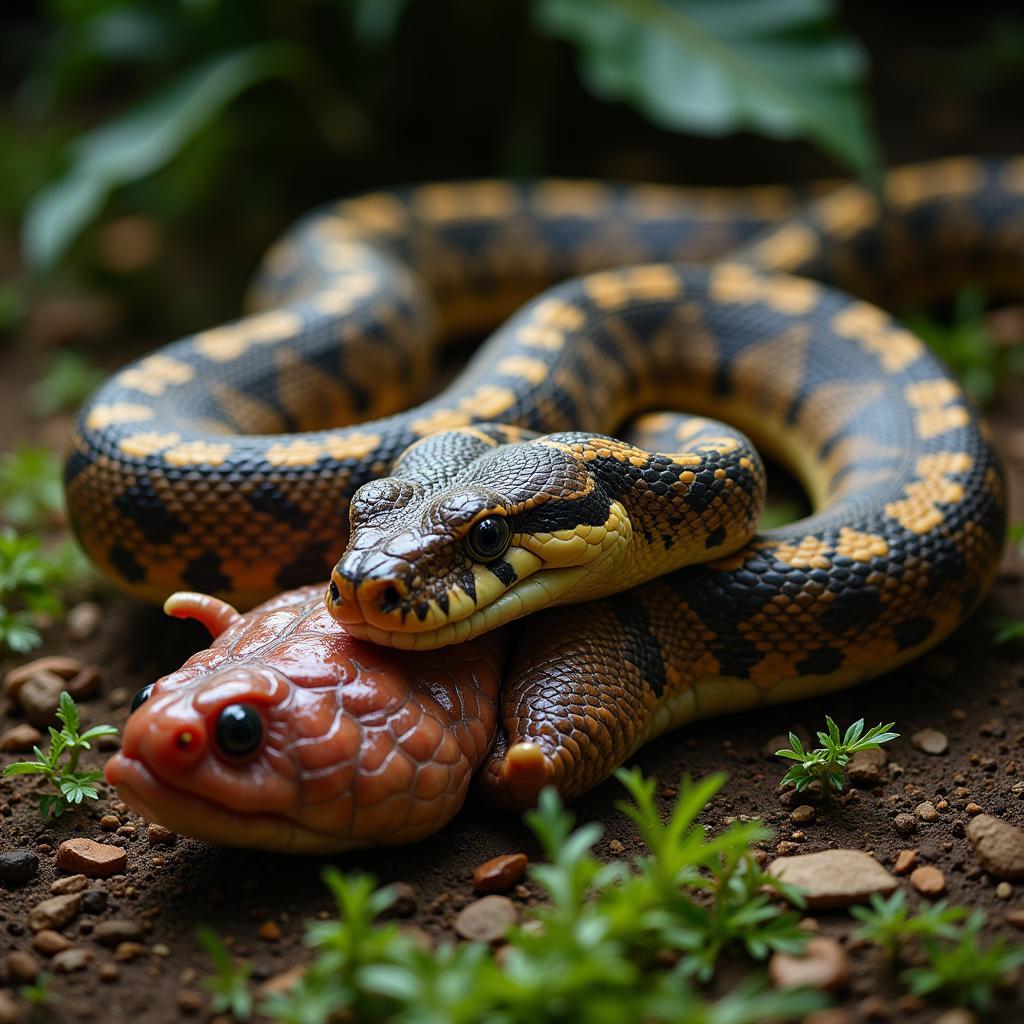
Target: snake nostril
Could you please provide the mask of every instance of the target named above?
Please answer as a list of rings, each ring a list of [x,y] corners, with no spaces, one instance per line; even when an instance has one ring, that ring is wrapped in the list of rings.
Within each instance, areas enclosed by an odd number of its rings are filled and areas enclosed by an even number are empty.
[[[390,612],[396,610],[399,606],[401,602],[401,595],[397,587],[390,585],[381,592],[380,607],[382,612]]]

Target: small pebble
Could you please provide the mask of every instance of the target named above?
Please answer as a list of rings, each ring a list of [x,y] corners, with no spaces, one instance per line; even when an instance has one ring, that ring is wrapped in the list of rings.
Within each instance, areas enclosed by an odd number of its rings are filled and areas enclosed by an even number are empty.
[[[151,846],[158,845],[171,845],[176,841],[177,837],[176,833],[165,827],[156,823],[149,823],[147,827],[147,835],[148,841]]]
[[[893,821],[893,826],[896,832],[902,835],[908,835],[913,833],[917,828],[917,822],[913,815],[905,813],[901,813],[896,815]]]
[[[935,1019],[934,1024],[978,1024],[979,1018],[971,1011],[965,1008],[954,1008],[944,1012],[939,1017]]]
[[[894,872],[899,875],[905,875],[918,865],[919,853],[915,848],[910,850],[900,850],[894,868]]]
[[[38,961],[30,954],[21,950],[14,950],[8,954],[5,962],[7,978],[11,983],[28,985],[34,982],[39,973],[40,967]]]
[[[29,723],[21,723],[4,732],[0,739],[0,751],[7,753],[15,753],[32,751],[33,747],[43,742],[43,734]]]
[[[20,1024],[23,1018],[19,1009],[13,998],[6,990],[0,989],[0,1024]]]
[[[60,973],[71,973],[85,969],[92,960],[92,953],[89,949],[72,947],[56,954],[51,961],[52,968]]]
[[[110,947],[114,947],[123,942],[130,941],[138,941],[142,936],[142,928],[133,921],[121,919],[114,919],[99,923],[95,928],[92,934],[94,941]]]
[[[935,806],[928,800],[919,804],[915,809],[916,816],[921,820],[929,823],[938,821],[940,817],[939,813]]]
[[[132,941],[125,941],[120,943],[115,947],[114,959],[121,962],[130,962],[145,954],[145,948],[142,944]]]
[[[477,866],[473,873],[473,888],[482,893],[501,893],[511,888],[523,877],[528,861],[527,855],[522,852],[495,857]]]
[[[105,961],[98,967],[98,976],[100,980],[105,983],[112,983],[117,981],[120,976],[120,970],[114,962],[109,961]]]
[[[969,802],[965,809],[967,814],[974,816],[981,814],[983,810],[981,806],[973,802]]]
[[[29,679],[42,672],[50,672],[64,679],[70,679],[82,669],[82,663],[77,659],[65,656],[47,656],[29,662],[10,670],[6,675],[4,681],[4,695],[12,699],[17,699],[20,689]]]
[[[807,987],[836,992],[848,985],[850,972],[846,955],[841,945],[835,939],[817,936],[808,941],[803,955],[798,956],[793,954],[778,952],[771,957],[768,970],[773,984],[778,988]]]
[[[403,880],[390,886],[394,894],[394,899],[390,908],[392,913],[400,917],[410,917],[416,912],[418,904],[418,893],[414,886]]]
[[[278,995],[287,993],[301,981],[305,971],[304,965],[296,964],[283,972],[273,975],[260,985],[260,993],[264,996]]]
[[[1013,887],[1008,881],[1001,881],[996,887],[995,891],[997,898],[1005,900],[1010,899],[1013,893]]]
[[[30,910],[27,918],[29,926],[34,933],[46,929],[58,930],[71,921],[79,912],[82,897],[80,893],[55,896],[41,902]]]
[[[50,671],[42,671],[29,678],[18,690],[17,700],[30,723],[40,729],[60,725],[56,715],[59,704],[60,693],[66,688],[67,680]]]
[[[912,745],[923,752],[932,755],[941,755],[947,752],[949,745],[948,737],[940,731],[930,728],[925,728],[913,734],[911,738]]]
[[[152,950],[153,954],[160,957],[165,958],[170,956],[170,947],[164,943],[157,943],[153,945]]]
[[[923,895],[931,897],[941,895],[945,890],[946,885],[943,873],[937,868],[930,866],[922,866],[915,869],[910,876],[910,881],[914,888]]]
[[[276,942],[280,941],[282,934],[281,928],[277,922],[273,920],[267,920],[261,924],[258,933],[260,938],[265,941],[272,942]]]
[[[70,947],[71,943],[67,938],[58,932],[50,929],[45,929],[40,931],[34,936],[32,944],[34,949],[45,956],[50,957]]]
[[[94,915],[99,915],[106,911],[109,897],[107,892],[102,889],[97,888],[86,891],[83,895],[81,908],[82,912]]]
[[[88,878],[83,874],[76,874],[57,878],[50,886],[50,892],[59,895],[84,891],[88,884]]]
[[[98,665],[88,665],[83,667],[81,671],[67,681],[64,687],[75,700],[85,700],[95,695],[98,691],[104,674]]]
[[[609,851],[616,856],[620,856],[625,850],[624,845],[617,839],[611,839],[608,844]]]
[[[983,868],[997,878],[1013,880],[1024,878],[1024,831],[990,815],[980,814],[969,823],[966,832],[976,857]]]
[[[99,824],[104,831],[113,831],[120,827],[121,823],[120,819],[116,816],[112,814],[106,814],[101,817]]]
[[[62,842],[58,850],[57,865],[64,870],[79,872],[94,878],[105,878],[115,874],[124,873],[127,865],[127,852],[122,847],[99,843],[83,837],[78,837]]]
[[[1024,930],[1024,909],[1014,909],[1007,912],[1006,917],[1007,923],[1016,928]]]
[[[194,1014],[202,1010],[204,1003],[203,997],[200,992],[190,989],[182,989],[177,992],[176,1001],[179,1008],[182,1012],[189,1014]]]
[[[9,887],[14,887],[24,884],[33,878],[38,873],[39,857],[35,852],[20,849],[0,853],[0,882]]]
[[[77,604],[67,613],[66,620],[69,635],[71,639],[79,642],[87,640],[93,636],[102,621],[102,609],[97,603],[90,601],[85,601]]]
[[[814,807],[807,804],[796,806],[790,814],[791,821],[796,824],[809,824],[814,822],[816,817],[816,811]]]
[[[516,906],[509,898],[499,895],[488,895],[471,903],[461,910],[454,921],[454,929],[461,938],[471,941],[478,941],[495,944],[501,941],[510,927],[517,922],[519,914]]]

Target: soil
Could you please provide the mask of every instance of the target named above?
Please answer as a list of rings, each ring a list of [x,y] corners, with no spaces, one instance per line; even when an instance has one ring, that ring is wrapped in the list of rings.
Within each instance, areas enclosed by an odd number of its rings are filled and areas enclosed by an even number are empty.
[[[725,770],[730,779],[709,809],[707,824],[718,828],[727,816],[759,816],[777,832],[766,852],[785,842],[801,853],[841,847],[867,850],[890,869],[902,849],[917,849],[921,861],[944,872],[949,900],[986,911],[989,935],[1017,936],[1005,915],[1024,908],[1024,884],[1015,884],[1006,900],[978,865],[964,834],[969,802],[1017,826],[1024,826],[1024,801],[1012,791],[1024,778],[1024,660],[1011,647],[993,648],[990,623],[997,617],[1024,618],[1024,559],[1009,551],[999,578],[981,611],[949,641],[917,663],[880,680],[823,698],[705,722],[672,733],[642,750],[634,762],[659,780],[659,798],[667,808],[680,777]],[[54,862],[58,844],[75,835],[122,846],[128,851],[127,875],[89,883],[110,897],[102,914],[83,913],[62,930],[75,946],[92,952],[86,969],[53,979],[54,1002],[37,1020],[165,1022],[210,1015],[200,981],[211,969],[194,936],[200,923],[212,926],[254,964],[257,981],[309,960],[301,941],[304,921],[333,909],[319,875],[326,863],[373,872],[382,882],[406,881],[417,893],[417,908],[407,920],[438,940],[454,940],[452,923],[459,910],[475,898],[470,879],[475,866],[496,855],[520,851],[536,857],[536,847],[516,816],[494,811],[473,799],[448,827],[417,846],[321,858],[285,856],[217,848],[181,836],[171,846],[149,846],[144,823],[103,786],[99,802],[44,824],[34,811],[34,780],[19,777],[0,788],[0,850],[31,849],[41,857],[38,877],[19,888],[0,890],[0,963],[9,950],[32,948],[26,913],[50,894],[50,884],[63,875]],[[1019,108],[985,113],[930,88],[926,97],[914,80],[923,59],[936,68],[962,41],[957,29],[936,29],[908,62],[892,41],[913,37],[920,15],[868,4],[872,14],[857,16],[858,5],[849,5],[850,19],[876,58],[878,96],[900,96],[898,115],[881,106],[887,151],[892,160],[924,158],[946,152],[1011,149],[1019,143]],[[132,694],[205,644],[203,631],[111,592],[103,592],[103,624],[89,641],[73,642],[61,624],[49,629],[41,654],[66,653],[104,669],[101,692],[80,705],[85,722],[123,725]],[[813,824],[795,826],[777,785],[786,766],[763,752],[768,740],[791,729],[819,729],[827,713],[841,723],[894,721],[902,737],[890,745],[879,788],[850,791],[831,812],[821,812]],[[907,1000],[874,951],[850,941],[855,922],[842,910],[814,914],[821,932],[839,938],[850,955],[853,980],[837,1000],[849,1024],[863,1020],[936,1021],[944,1008]],[[31,419],[24,397],[44,358],[38,345],[12,345],[0,351],[0,375],[6,400],[0,404],[0,449],[21,436],[59,443],[65,424]],[[1024,381],[1007,385],[989,417],[1011,474],[1011,518],[1024,519]],[[579,819],[603,823],[602,856],[638,852],[637,834],[615,806],[622,790],[610,781],[576,803]],[[102,965],[114,963],[110,950],[91,938],[98,923],[125,918],[143,927],[142,955],[118,964],[115,980],[101,981]],[[934,823],[919,822],[913,835],[899,835],[893,821],[925,800],[948,803]],[[989,1019],[1009,1024],[1024,1017],[1024,983],[1003,994]],[[928,726],[948,735],[949,751],[930,757],[910,744],[910,735]],[[137,338],[101,352],[111,368],[148,345]],[[509,894],[522,906],[537,899],[536,887],[527,882]],[[127,828],[116,834],[100,828],[100,817],[114,813]],[[0,709],[2,729],[21,720],[11,704]],[[259,937],[268,920],[279,925],[279,938]],[[914,904],[918,898],[904,877],[900,883]]]

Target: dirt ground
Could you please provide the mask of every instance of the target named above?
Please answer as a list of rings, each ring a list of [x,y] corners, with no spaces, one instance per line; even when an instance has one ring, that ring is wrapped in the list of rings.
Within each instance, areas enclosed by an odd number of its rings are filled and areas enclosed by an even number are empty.
[[[777,832],[766,851],[785,841],[795,853],[849,847],[867,850],[890,869],[900,849],[917,849],[922,862],[942,870],[951,901],[986,910],[991,934],[1015,934],[1005,915],[1024,906],[1024,886],[1014,886],[1008,900],[997,897],[995,882],[978,867],[964,833],[969,802],[1016,825],[1024,825],[1024,802],[1012,790],[1024,777],[1024,662],[1009,648],[992,648],[989,623],[996,616],[1024,617],[1024,563],[1010,552],[991,596],[973,620],[939,649],[897,674],[827,698],[717,719],[677,731],[648,746],[636,759],[645,772],[657,777],[666,806],[681,775],[726,770],[730,780],[709,811],[708,825],[731,815],[758,815]],[[55,868],[56,847],[67,837],[84,836],[127,849],[127,874],[89,885],[108,894],[105,910],[81,914],[62,930],[75,947],[91,953],[85,969],[54,977],[54,1001],[41,1020],[166,1022],[192,1015],[209,1016],[199,979],[211,970],[195,939],[197,925],[209,923],[255,964],[255,979],[266,979],[308,959],[301,942],[304,921],[331,908],[319,874],[325,863],[373,871],[383,882],[408,882],[417,894],[416,912],[407,920],[438,940],[453,939],[452,921],[459,910],[475,898],[470,881],[474,866],[497,854],[537,849],[516,816],[495,812],[474,799],[446,829],[414,847],[323,858],[282,856],[217,848],[182,837],[170,846],[149,846],[145,824],[104,787],[101,801],[49,823],[40,823],[31,798],[34,780],[14,779],[0,789],[0,850],[31,849],[41,857],[39,874],[23,887],[0,891],[0,954],[32,947],[26,916],[64,873]],[[837,810],[810,825],[794,826],[777,787],[785,766],[763,753],[767,740],[792,728],[818,729],[826,712],[844,724],[862,716],[870,722],[894,720],[903,737],[891,744],[881,786],[873,790],[852,790]],[[40,654],[66,653],[104,669],[100,695],[81,704],[85,722],[123,725],[129,699],[141,686],[172,669],[206,641],[197,625],[170,621],[156,610],[109,592],[99,594],[103,623],[88,641],[75,643],[62,626],[53,627]],[[853,969],[852,983],[838,1002],[849,1011],[843,1020],[937,1020],[941,1008],[907,1000],[874,952],[849,941],[855,923],[844,911],[815,914],[821,930],[845,943]],[[1006,391],[991,418],[1010,468],[1015,519],[1024,518],[1024,385]],[[610,781],[577,804],[580,819],[602,821],[606,831],[599,849],[609,856],[609,842],[619,840],[628,854],[638,846],[634,831],[614,805],[622,792]],[[144,929],[139,956],[115,964],[111,951],[91,938],[97,924],[114,919],[133,921]],[[892,824],[897,813],[911,813],[922,800],[948,801],[938,820],[906,837]],[[909,736],[927,726],[949,736],[949,753],[930,757],[913,747]],[[1019,1022],[1024,1004],[1020,988],[1004,995],[990,1019]],[[0,370],[8,381],[29,373],[32,368],[9,352]],[[519,904],[530,904],[537,892],[528,882],[510,893]],[[117,833],[102,830],[99,819],[113,812],[124,826]],[[260,938],[260,928],[273,920],[279,927],[279,939]],[[2,710],[4,728],[20,720],[10,704]],[[903,878],[912,902],[918,897]]]

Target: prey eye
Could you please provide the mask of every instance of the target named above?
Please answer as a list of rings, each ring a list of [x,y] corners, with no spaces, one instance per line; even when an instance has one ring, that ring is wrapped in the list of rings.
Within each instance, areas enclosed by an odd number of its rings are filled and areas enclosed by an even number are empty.
[[[470,555],[477,561],[486,562],[493,561],[502,555],[508,547],[511,537],[511,530],[505,518],[497,516],[489,516],[474,524],[465,539],[466,546]]]
[[[249,704],[233,704],[226,707],[221,711],[217,719],[215,733],[217,744],[224,753],[232,757],[243,757],[255,751],[260,745],[263,734],[263,721],[257,710]]]
[[[149,699],[154,688],[154,684],[150,683],[138,691],[133,698],[130,705],[130,713],[134,713],[139,707]]]

